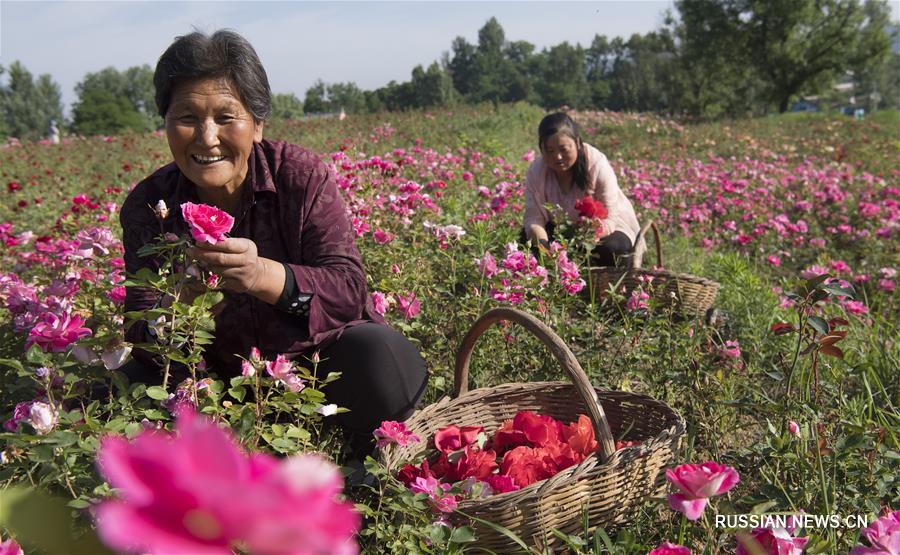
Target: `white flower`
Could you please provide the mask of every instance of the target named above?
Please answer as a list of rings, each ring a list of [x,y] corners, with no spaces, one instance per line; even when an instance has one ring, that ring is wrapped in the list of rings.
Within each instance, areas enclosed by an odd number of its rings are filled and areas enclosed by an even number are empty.
[[[94,352],[89,346],[81,345],[77,345],[72,350],[72,354],[75,359],[84,364],[91,365],[97,362],[98,358]]]
[[[331,416],[336,414],[338,408],[336,404],[326,404],[328,405],[323,405],[317,408],[315,411],[323,416]]]
[[[114,349],[108,349],[103,351],[100,356],[107,370],[115,370],[121,367],[127,361],[133,347],[129,344],[123,344]]]
[[[39,435],[49,433],[56,425],[58,421],[58,414],[55,408],[50,404],[42,402],[34,402],[29,409],[29,416],[28,421]]]

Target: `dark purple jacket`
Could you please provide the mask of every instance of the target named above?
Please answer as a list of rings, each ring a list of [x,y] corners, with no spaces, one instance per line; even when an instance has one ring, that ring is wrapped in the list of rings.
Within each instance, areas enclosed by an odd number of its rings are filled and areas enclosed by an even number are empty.
[[[254,240],[260,256],[288,264],[293,272],[299,291],[313,294],[308,318],[286,313],[250,295],[225,292],[225,308],[216,318],[215,342],[207,347],[206,358],[211,370],[226,376],[240,373],[240,359],[233,355],[248,356],[251,347],[257,346],[264,356],[309,354],[336,338],[346,327],[368,321],[385,322],[374,310],[366,286],[366,279],[348,213],[332,174],[321,160],[311,151],[285,142],[265,140],[255,146],[249,160],[244,196],[230,236]],[[178,206],[185,201],[199,202],[195,187],[173,163],[160,169],[137,185],[124,202],[121,212],[126,269],[130,275],[143,267],[158,269],[158,261],[136,255],[140,247],[160,235],[160,226],[152,208],[162,198],[171,212],[164,223],[165,231],[183,235],[189,233]],[[153,290],[129,286],[125,302],[125,311],[144,310],[154,306],[160,300]],[[126,332],[126,341],[147,342],[149,337],[147,322],[138,322]],[[149,353],[136,351],[136,358],[145,363],[152,362]]]

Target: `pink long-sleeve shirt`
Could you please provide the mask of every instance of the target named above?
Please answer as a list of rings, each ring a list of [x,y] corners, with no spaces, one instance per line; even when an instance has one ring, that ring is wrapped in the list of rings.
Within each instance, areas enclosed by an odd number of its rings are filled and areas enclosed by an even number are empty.
[[[613,169],[605,155],[589,144],[583,143],[588,169],[588,179],[586,192],[574,185],[567,194],[562,192],[555,172],[547,166],[542,156],[533,161],[527,171],[525,183],[525,194],[526,200],[524,222],[526,233],[530,234],[530,225],[537,224],[544,227],[553,219],[544,204],[557,205],[563,209],[571,221],[577,221],[579,213],[575,206],[576,201],[588,194],[604,203],[608,211],[608,217],[601,222],[608,234],[619,231],[625,234],[634,243],[640,227],[632,205],[619,186]]]

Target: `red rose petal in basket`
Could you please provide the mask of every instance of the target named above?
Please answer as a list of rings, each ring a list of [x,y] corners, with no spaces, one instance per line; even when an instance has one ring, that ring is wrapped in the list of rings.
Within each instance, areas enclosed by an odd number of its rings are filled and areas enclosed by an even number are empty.
[[[510,477],[518,487],[525,487],[535,482],[551,477],[557,473],[558,469],[545,449],[520,446],[506,452],[500,465],[501,473]]]
[[[443,453],[448,453],[459,450],[473,443],[476,439],[478,434],[483,432],[485,428],[478,426],[466,426],[460,427],[452,425],[440,429],[435,434],[434,443],[436,448]]]

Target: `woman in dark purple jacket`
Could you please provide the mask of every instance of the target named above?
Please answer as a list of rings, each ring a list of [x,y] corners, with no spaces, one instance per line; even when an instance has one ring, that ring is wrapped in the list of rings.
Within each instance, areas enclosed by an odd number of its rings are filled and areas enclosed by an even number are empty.
[[[191,255],[221,277],[226,299],[217,308],[215,341],[205,352],[209,369],[223,377],[240,374],[240,358],[256,345],[268,359],[284,353],[290,358],[320,352],[320,370],[342,372],[342,377],[325,388],[329,401],[351,410],[336,417],[344,428],[361,438],[368,438],[382,420],[401,420],[409,415],[428,382],[424,361],[412,344],[383,321],[372,308],[360,256],[344,203],[330,171],[314,153],[292,144],[263,139],[263,126],[272,104],[267,76],[251,44],[234,32],[219,31],[210,36],[195,32],[177,39],[160,58],[154,76],[157,106],[165,121],[166,136],[174,161],[135,186],[120,211],[127,271],[132,274],[142,268],[158,269],[158,261],[137,255],[139,249],[160,234],[160,224],[153,209],[161,199],[170,208],[163,231],[184,234],[189,231],[178,208],[183,202],[208,203],[228,212],[236,219],[229,238],[216,244],[198,243]],[[160,383],[159,361],[141,350],[125,371],[133,380]],[[146,310],[161,302],[153,290],[128,287],[125,311]],[[148,341],[148,322],[139,322],[129,328],[126,338],[135,343]]]

